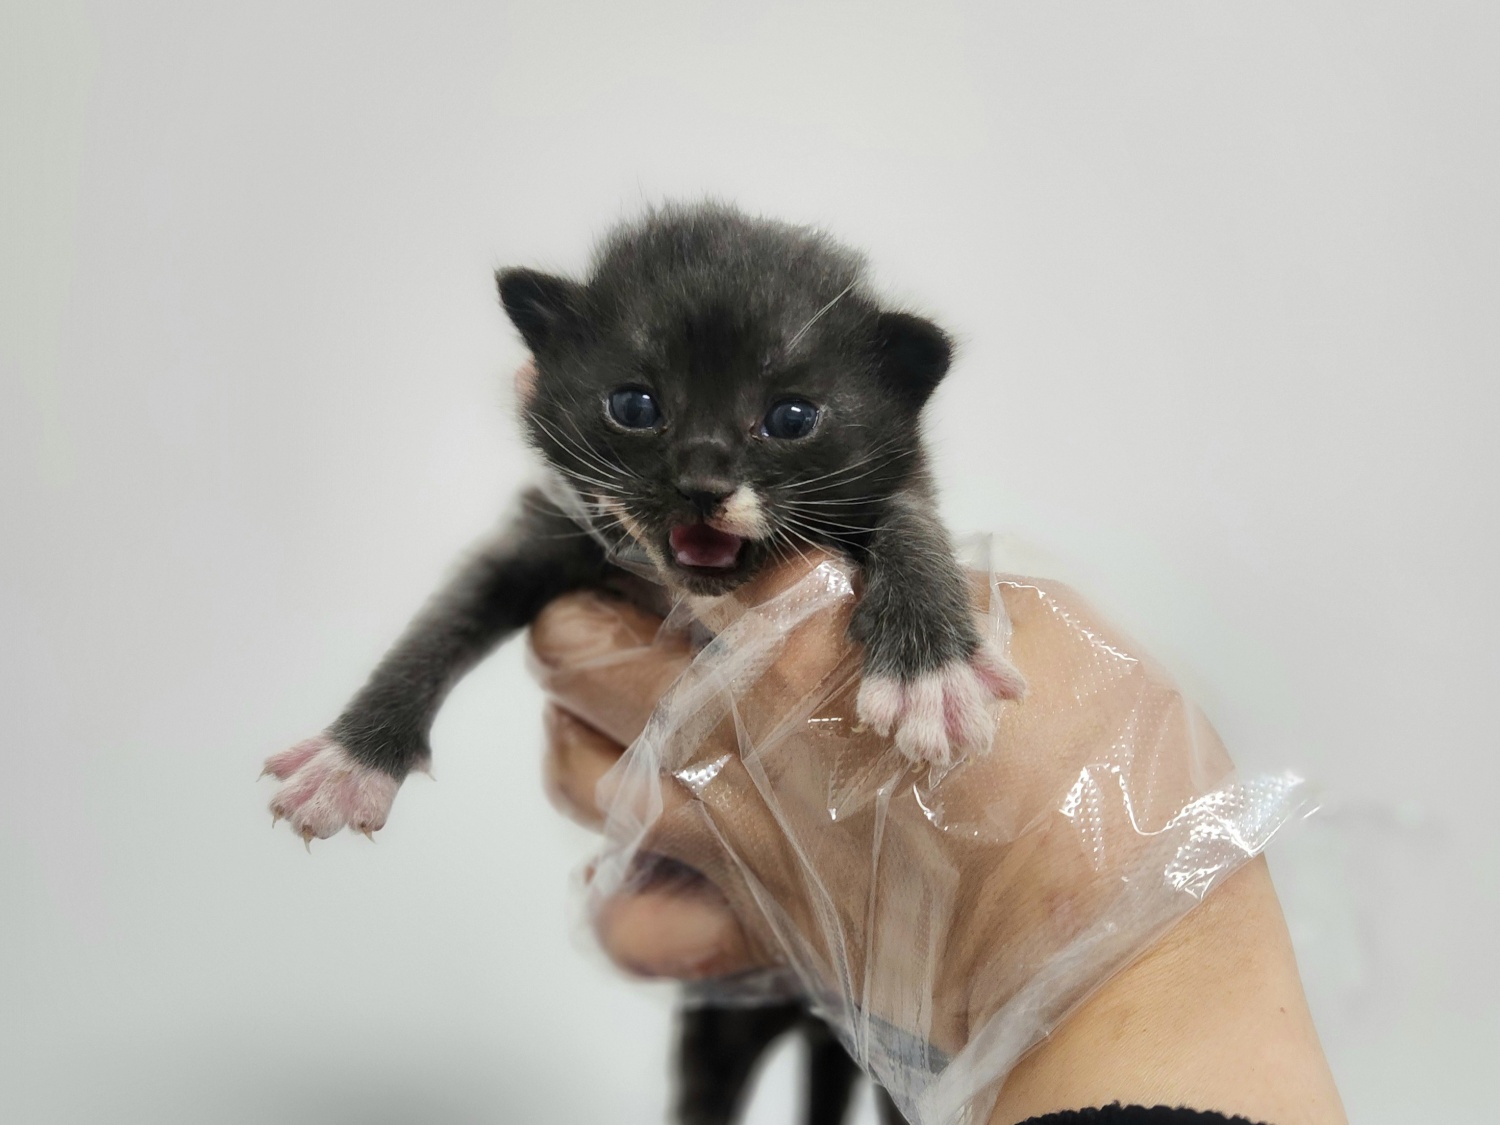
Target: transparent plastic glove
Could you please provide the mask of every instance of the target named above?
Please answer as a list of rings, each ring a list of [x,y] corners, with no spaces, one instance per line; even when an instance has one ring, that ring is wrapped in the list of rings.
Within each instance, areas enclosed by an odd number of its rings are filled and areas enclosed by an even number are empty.
[[[696,913],[664,970],[670,975],[714,979],[721,998],[791,986],[808,996],[915,1125],[984,1120],[1000,1081],[1068,1012],[1264,846],[1272,833],[1310,800],[1295,776],[1238,780],[1218,738],[1163,674],[1063,585],[994,573],[981,559],[973,572],[975,613],[1030,682],[1027,699],[1002,705],[993,749],[943,772],[916,769],[851,719],[860,666],[844,635],[855,596],[851,569],[839,559],[814,559],[775,571],[728,597],[678,607],[659,630],[650,616],[624,604],[561,664],[537,653],[542,683],[569,701],[596,700],[583,722],[631,749],[602,776],[596,797],[607,840],[589,886],[589,911],[613,956],[632,968],[629,930],[644,909]],[[620,681],[634,663],[640,675],[629,694],[578,690],[592,676]],[[660,949],[646,971],[663,971]]]

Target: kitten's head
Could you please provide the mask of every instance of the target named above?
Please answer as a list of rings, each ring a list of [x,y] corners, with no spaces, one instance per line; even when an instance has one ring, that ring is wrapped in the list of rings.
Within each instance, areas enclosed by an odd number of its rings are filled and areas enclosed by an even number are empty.
[[[880,309],[865,287],[862,257],[809,230],[747,217],[727,207],[669,207],[619,229],[603,242],[586,283],[515,268],[498,273],[501,301],[535,357],[536,377],[524,395],[523,419],[530,440],[591,506],[641,544],[665,573],[695,593],[722,593],[748,578],[770,558],[810,543],[861,550],[886,499],[920,470],[918,415],[949,365],[950,343],[938,326],[914,316]]]

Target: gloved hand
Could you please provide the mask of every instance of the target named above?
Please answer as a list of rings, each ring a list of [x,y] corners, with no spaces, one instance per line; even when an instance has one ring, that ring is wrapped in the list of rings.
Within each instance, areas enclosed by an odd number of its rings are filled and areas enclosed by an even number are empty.
[[[992,751],[944,771],[915,768],[852,719],[860,662],[844,636],[855,593],[846,562],[810,557],[774,570],[731,595],[680,607],[666,623],[626,601],[584,593],[549,606],[533,631],[534,668],[551,696],[549,778],[561,804],[605,829],[607,847],[592,871],[591,906],[600,940],[619,964],[639,974],[741,980],[755,971],[791,974],[914,1123],[986,1119],[1002,1079],[1076,1007],[1252,857],[1307,797],[1294,776],[1240,781],[1216,735],[1159,670],[1065,586],[976,570],[975,614],[1030,681],[1027,699],[1002,705]],[[1262,995],[1291,1000],[1315,1086],[1322,1063],[1292,967],[1264,983]],[[1259,864],[1244,930],[1284,948],[1284,930]],[[714,636],[701,652],[693,642],[688,613]]]

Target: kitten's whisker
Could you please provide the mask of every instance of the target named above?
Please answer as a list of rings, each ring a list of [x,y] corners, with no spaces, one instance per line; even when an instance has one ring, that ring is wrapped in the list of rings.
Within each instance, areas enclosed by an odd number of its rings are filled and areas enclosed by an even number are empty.
[[[796,496],[784,497],[778,502],[800,508],[815,507],[856,507],[860,505],[874,503],[883,498],[878,494],[866,494],[857,497],[847,498],[828,498],[809,500]]]
[[[872,529],[853,525],[830,523],[810,523],[788,516],[783,516],[784,525],[790,528],[798,528],[814,534],[822,534],[841,542],[847,542],[850,537],[839,533],[836,529],[841,529],[857,535],[868,535]]]
[[[613,483],[601,480],[554,463],[553,468],[558,472],[571,480],[584,484],[607,493],[613,496],[621,496],[625,493]]]
[[[591,526],[587,529],[582,528],[573,532],[563,532],[548,534],[533,535],[532,538],[543,540],[556,540],[573,539],[585,537],[592,537],[609,529]]]
[[[826,544],[820,543],[810,538],[796,529],[796,527],[783,523],[782,530],[802,541],[815,550],[827,550]],[[836,535],[828,538],[839,539]]]
[[[628,475],[633,477],[637,476],[623,465],[606,461],[600,452],[587,442],[580,433],[577,438],[571,437],[534,412],[529,412],[529,416],[546,432],[562,445],[571,448],[570,456],[576,456],[594,471],[602,471],[608,475],[623,478]]]
[[[582,469],[590,473],[599,473],[611,478],[618,478],[623,479],[623,475],[618,469],[584,453],[574,450],[563,435],[557,435],[555,439],[559,441],[562,445],[560,453],[569,460],[576,462]]]
[[[789,518],[804,525],[835,527],[864,532],[874,531],[874,520],[855,520],[856,513],[826,512],[810,512],[787,506],[786,510]]]
[[[798,555],[800,552],[787,533],[785,529],[777,527],[773,529],[772,543],[779,542],[785,545],[785,553],[778,549],[773,548],[776,552],[778,559],[782,561],[787,561],[789,555]]]
[[[768,544],[772,558],[779,564],[785,563],[787,560],[781,548],[780,544],[783,538],[774,527]]]
[[[579,493],[578,498],[587,510],[581,518],[569,517],[578,530],[548,534],[533,533],[535,538],[550,540],[572,539],[602,533],[618,528],[628,532],[621,517],[606,509],[591,497]],[[559,510],[554,503],[524,494],[519,498],[522,505],[534,512],[549,516],[556,516]]]
[[[626,491],[621,481],[617,478],[602,478],[594,473],[573,468],[553,460],[549,462],[551,468],[568,478],[596,486],[611,494],[624,495]]]
[[[858,469],[873,463],[878,466],[897,463],[916,454],[913,448],[891,449],[899,443],[893,441],[876,447],[858,459],[821,476],[794,482],[803,485],[832,480],[837,480]]]
[[[806,492],[820,492],[832,487],[839,487],[846,483],[842,478],[853,471],[878,460],[883,464],[893,462],[912,455],[915,451],[911,449],[899,450],[895,453],[883,457],[888,449],[897,444],[900,439],[889,439],[868,451],[864,456],[855,461],[818,476],[788,482],[786,487],[794,487]],[[835,482],[816,489],[805,488],[808,485],[828,481]]]
[[[611,476],[621,475],[617,467],[609,465],[579,446],[576,442],[539,417],[534,416],[536,422],[543,431],[561,446],[560,452],[570,459],[575,460],[590,471],[603,472]]]
[[[794,479],[786,482],[788,487],[799,487],[815,483],[836,477],[852,469],[868,463],[879,452],[878,448],[858,460],[845,465],[823,474],[809,478]]]
[[[607,465],[611,470],[629,477],[640,480],[640,475],[623,463],[606,457],[606,451],[602,450],[588,439],[578,428],[576,422],[570,419],[569,424],[573,433],[577,447],[593,456],[602,465]]]
[[[851,282],[848,286],[815,313],[793,336],[786,346],[786,350],[790,352],[811,328],[820,319],[835,305],[855,287],[856,282]]]
[[[627,522],[628,513],[622,514],[610,509],[603,509],[599,511],[588,513],[588,528],[597,531],[619,529],[629,533]]]
[[[786,521],[809,530],[821,531],[825,529],[837,529],[858,534],[870,534],[873,529],[867,525],[858,525],[813,518],[798,518],[789,516]]]
[[[582,452],[593,457],[596,463],[604,467],[607,461],[605,454],[588,439],[579,428],[576,419],[572,416],[565,415],[564,419],[575,438],[572,444]],[[597,409],[597,405],[587,402],[575,392],[565,391],[571,405],[583,411]],[[608,461],[608,467],[621,472],[635,479],[641,479],[639,475],[622,463]],[[562,438],[566,436],[558,434],[557,437]]]
[[[853,476],[827,483],[816,488],[799,490],[804,494],[809,493],[815,494],[849,486],[854,483],[873,477],[890,467],[888,462],[881,462]]]
[[[596,480],[604,480],[613,482],[616,478],[611,474],[601,474],[588,465],[578,468],[552,461],[551,466],[560,472],[579,477]]]

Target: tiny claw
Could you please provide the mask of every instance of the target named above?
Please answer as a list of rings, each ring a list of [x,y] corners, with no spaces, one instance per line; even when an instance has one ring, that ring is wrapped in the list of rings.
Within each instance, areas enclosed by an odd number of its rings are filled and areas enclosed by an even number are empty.
[[[369,841],[374,842],[374,837],[370,828],[366,827],[360,829],[361,832]]]
[[[279,814],[273,810],[273,818],[271,826],[274,830],[278,823],[281,818]]]
[[[266,776],[271,773],[270,767],[268,765],[263,767],[262,771],[257,776],[257,781],[264,778]]]
[[[309,827],[305,827],[301,833],[306,850],[310,855],[310,844],[311,840],[315,835],[314,831]]]

